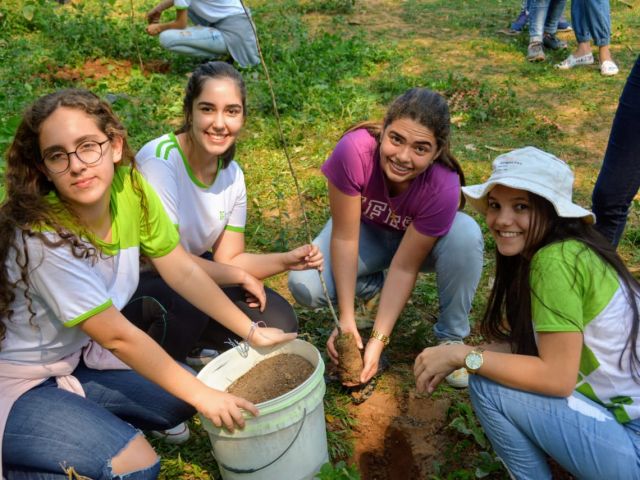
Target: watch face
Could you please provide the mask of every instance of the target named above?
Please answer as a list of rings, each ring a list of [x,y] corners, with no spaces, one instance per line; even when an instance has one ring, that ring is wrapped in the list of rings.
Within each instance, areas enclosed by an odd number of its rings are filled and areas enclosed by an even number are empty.
[[[483,360],[481,353],[471,351],[467,356],[465,360],[466,367],[470,370],[474,371],[478,369],[482,366]]]

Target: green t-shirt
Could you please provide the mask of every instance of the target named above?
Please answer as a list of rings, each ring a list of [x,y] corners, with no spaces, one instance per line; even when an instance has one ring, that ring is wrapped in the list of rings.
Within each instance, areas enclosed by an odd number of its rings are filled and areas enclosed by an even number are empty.
[[[630,369],[629,350],[625,351],[620,365],[620,355],[627,341],[631,325],[633,311],[614,269],[600,258],[596,253],[581,242],[571,240],[553,244],[541,249],[532,259],[530,276],[533,324],[535,332],[582,332],[583,344],[576,390],[609,409],[620,423],[624,423],[640,417],[640,386],[633,381]]]

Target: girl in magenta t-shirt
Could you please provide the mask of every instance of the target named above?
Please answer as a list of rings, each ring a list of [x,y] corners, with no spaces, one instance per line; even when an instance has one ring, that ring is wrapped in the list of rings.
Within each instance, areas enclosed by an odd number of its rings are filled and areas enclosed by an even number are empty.
[[[413,88],[396,99],[389,108],[382,124],[365,123],[348,130],[321,169],[329,182],[329,198],[332,217],[314,242],[331,261],[323,273],[332,300],[338,305],[341,328],[355,335],[360,348],[364,346],[356,327],[354,303],[356,297],[368,300],[381,291],[380,302],[371,337],[366,345],[361,383],[367,382],[376,373],[380,356],[398,318],[410,296],[420,271],[435,271],[440,303],[440,317],[434,328],[438,340],[460,342],[469,334],[468,314],[482,268],[483,241],[480,229],[473,219],[457,210],[461,207],[460,185],[465,181],[460,166],[449,150],[450,123],[447,102],[441,95],[427,89]],[[289,289],[298,302],[314,308],[326,304],[317,272],[290,272]],[[448,376],[449,383],[458,387],[466,387],[466,372],[462,369]],[[337,363],[337,353],[334,346],[335,330],[327,343],[329,355]]]

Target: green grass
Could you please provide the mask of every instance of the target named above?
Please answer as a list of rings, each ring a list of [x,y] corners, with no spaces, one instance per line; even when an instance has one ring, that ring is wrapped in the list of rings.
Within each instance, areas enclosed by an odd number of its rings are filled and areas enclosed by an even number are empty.
[[[385,107],[397,94],[414,85],[427,86],[444,94],[450,101],[453,124],[453,153],[460,159],[470,184],[487,177],[492,159],[502,151],[526,145],[543,147],[567,160],[576,169],[576,199],[587,206],[602,157],[618,96],[638,52],[631,47],[640,42],[640,16],[621,2],[612,1],[613,53],[622,70],[618,77],[604,78],[591,68],[560,72],[552,68],[566,53],[552,52],[547,62],[533,65],[524,60],[527,36],[509,37],[497,33],[518,14],[519,0],[249,0],[276,93],[286,138],[303,191],[312,233],[318,232],[328,216],[326,185],[318,170],[345,128],[359,121],[381,117]],[[0,155],[7,149],[24,107],[39,96],[59,88],[76,86],[88,88],[110,99],[128,129],[134,149],[180,124],[182,94],[187,74],[199,62],[162,51],[155,39],[144,34],[144,14],[156,0],[85,0],[63,6],[51,0],[4,0],[0,5]],[[287,249],[306,241],[297,199],[278,135],[265,76],[259,67],[243,72],[248,86],[249,116],[236,156],[245,171],[249,196],[248,247],[256,252]],[[477,429],[465,394],[443,388],[437,394],[452,397],[451,426],[455,439],[437,465],[437,478],[505,478],[487,444],[478,444]],[[396,327],[388,352],[396,373],[401,372],[403,392],[412,390],[411,366],[417,352],[435,341],[431,328],[438,307],[432,275],[420,277],[415,292]],[[155,443],[163,457],[163,478],[203,479],[219,477],[205,435],[196,418],[192,423],[194,439],[179,448]],[[353,424],[345,394],[329,385],[325,402],[331,458],[335,462],[348,458],[353,451],[351,432]],[[331,331],[330,314],[299,309],[303,337],[321,347]],[[625,259],[636,267],[640,261],[640,204],[635,201],[620,251]],[[473,306],[472,323],[477,320],[484,307],[493,264],[491,239],[485,234],[487,250],[486,269]],[[283,291],[282,277],[269,282]],[[351,478],[337,474],[329,471],[326,478]]]

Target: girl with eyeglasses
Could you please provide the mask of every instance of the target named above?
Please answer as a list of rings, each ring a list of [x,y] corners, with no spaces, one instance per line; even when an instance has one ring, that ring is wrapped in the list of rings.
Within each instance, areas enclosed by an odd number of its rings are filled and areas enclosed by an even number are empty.
[[[7,154],[5,199],[0,206],[0,358],[0,432],[3,436],[0,475],[9,478],[67,478],[73,474],[94,478],[153,479],[159,474],[159,458],[139,430],[167,429],[191,417],[197,409],[216,424],[232,430],[244,424],[242,409],[257,415],[257,409],[246,400],[207,387],[165,353],[152,339],[129,322],[121,312],[137,287],[140,252],[147,256],[169,285],[195,305],[254,345],[270,345],[296,337],[277,329],[257,327],[227,299],[214,282],[184,252],[175,229],[154,192],[135,170],[124,129],[107,104],[86,90],[64,90],[40,98],[27,109]]]

